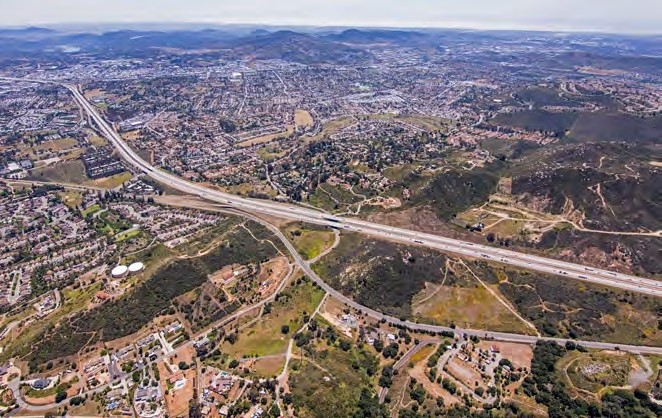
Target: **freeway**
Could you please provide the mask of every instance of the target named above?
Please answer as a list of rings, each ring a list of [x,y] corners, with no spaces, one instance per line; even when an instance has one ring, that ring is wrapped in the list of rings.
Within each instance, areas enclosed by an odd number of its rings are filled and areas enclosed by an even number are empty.
[[[211,189],[183,179],[177,176],[154,167],[143,159],[126,144],[122,138],[83,95],[77,86],[71,84],[57,83],[68,89],[72,94],[78,104],[95,123],[102,134],[117,150],[126,161],[149,176],[175,189],[244,211],[316,224],[372,236],[410,245],[418,245],[463,256],[477,258],[562,277],[604,285],[662,298],[662,282],[655,280],[514,251],[464,241],[416,231],[388,226],[353,218],[333,216],[313,209],[279,202],[244,198]],[[30,79],[0,78],[5,80],[26,82],[55,83],[51,81]]]
[[[475,336],[486,339],[509,342],[532,344],[542,340],[553,341],[564,346],[569,340],[588,348],[611,350],[619,350],[642,354],[662,354],[662,348],[658,347],[626,345],[594,341],[574,340],[559,338],[550,338],[528,335],[480,330],[455,328],[414,322],[415,321],[404,320],[387,315],[362,305],[338,291],[329,285],[311,268],[309,263],[304,260],[296,250],[292,244],[279,229],[268,223],[247,213],[243,213],[242,215],[261,223],[275,234],[286,247],[294,259],[296,264],[329,295],[349,307],[378,321],[384,320],[391,324],[414,331],[438,333],[446,331],[462,336]],[[241,211],[236,212],[241,215]]]

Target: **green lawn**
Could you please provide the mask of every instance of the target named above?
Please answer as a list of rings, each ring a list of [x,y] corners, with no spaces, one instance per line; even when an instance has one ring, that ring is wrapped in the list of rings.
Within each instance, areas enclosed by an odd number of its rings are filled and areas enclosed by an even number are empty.
[[[292,242],[297,250],[304,258],[309,260],[315,258],[325,250],[332,246],[335,239],[334,234],[331,230],[307,226],[299,223],[288,225],[285,229],[286,235]]]
[[[95,204],[91,206],[82,211],[82,216],[85,217],[88,215],[93,214],[101,210],[101,206],[99,204]]]
[[[128,240],[139,235],[140,235],[141,231],[138,229],[132,229],[134,230],[130,230],[119,233],[115,238],[116,242],[121,242],[127,240]]]

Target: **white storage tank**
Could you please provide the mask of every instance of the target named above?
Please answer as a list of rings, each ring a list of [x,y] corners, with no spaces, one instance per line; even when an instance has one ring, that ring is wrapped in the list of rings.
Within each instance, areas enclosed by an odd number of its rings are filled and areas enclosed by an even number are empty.
[[[129,275],[130,274],[134,274],[138,273],[144,269],[144,264],[141,262],[134,262],[136,263],[132,263],[128,268]]]
[[[119,266],[114,267],[111,272],[111,276],[114,278],[120,278],[124,277],[127,273],[128,272],[128,268],[126,266],[122,265],[117,265]]]

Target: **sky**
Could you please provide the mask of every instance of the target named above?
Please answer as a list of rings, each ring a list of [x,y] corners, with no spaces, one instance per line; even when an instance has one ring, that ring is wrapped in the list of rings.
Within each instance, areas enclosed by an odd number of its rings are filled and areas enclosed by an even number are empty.
[[[620,33],[662,33],[662,0],[231,0],[1,0],[0,26],[16,26],[79,23],[171,23],[180,22],[224,24],[248,23],[280,25],[332,26],[425,27],[452,27],[486,29],[520,29],[598,31]]]

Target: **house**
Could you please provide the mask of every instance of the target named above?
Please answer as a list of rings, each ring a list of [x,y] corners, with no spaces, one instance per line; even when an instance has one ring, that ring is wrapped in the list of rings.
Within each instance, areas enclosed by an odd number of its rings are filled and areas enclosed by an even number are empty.
[[[33,389],[38,390],[42,390],[48,387],[51,383],[50,379],[46,378],[42,378],[35,380],[31,385]]]
[[[31,169],[33,168],[33,164],[31,160],[25,159],[26,160],[21,160],[19,163],[20,167],[24,169]]]
[[[233,384],[233,381],[231,377],[221,377],[216,379],[212,382],[209,389],[219,394],[224,394],[228,392],[231,388]]]

